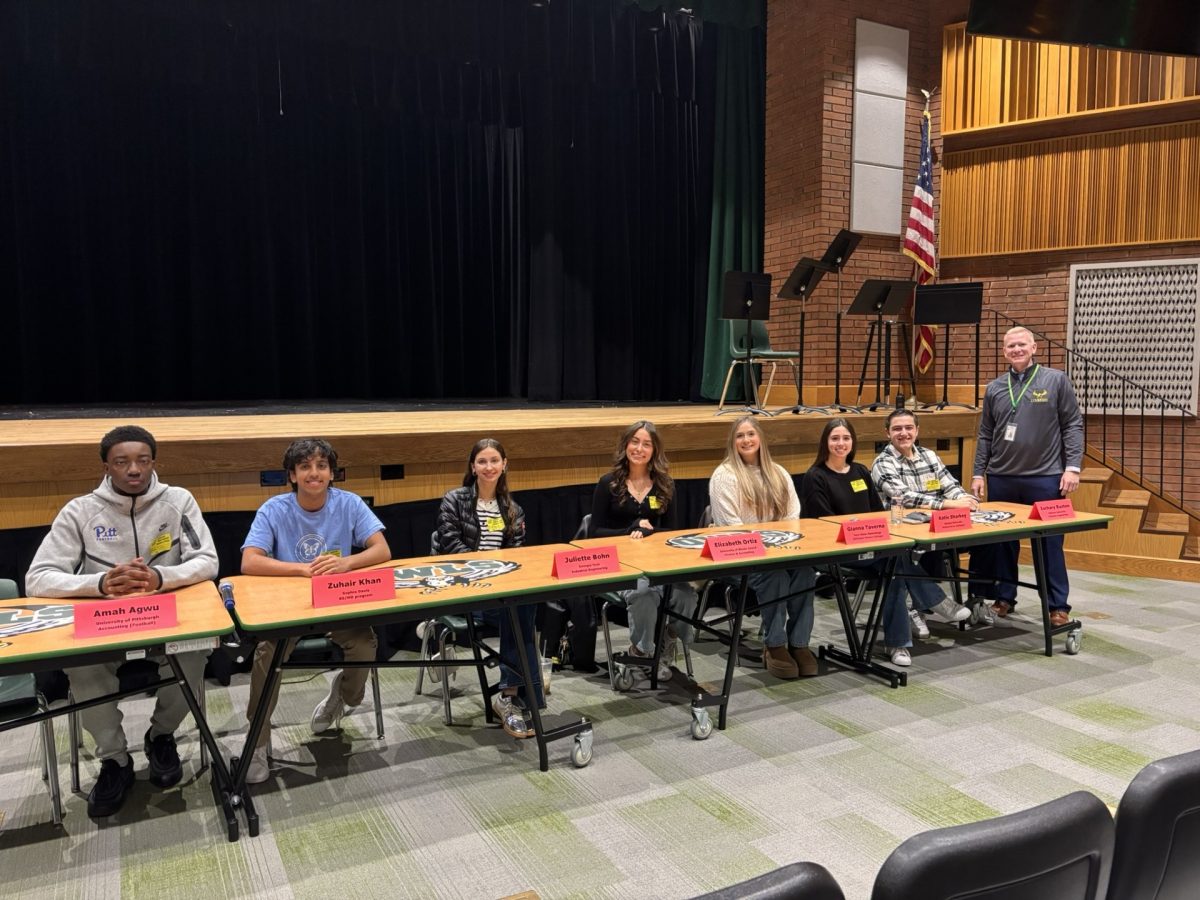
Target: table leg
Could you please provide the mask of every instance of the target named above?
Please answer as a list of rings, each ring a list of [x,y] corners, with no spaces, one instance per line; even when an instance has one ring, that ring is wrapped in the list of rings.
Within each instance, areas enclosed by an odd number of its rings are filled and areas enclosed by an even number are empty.
[[[238,837],[238,825],[236,815],[236,795],[232,788],[233,783],[230,772],[226,765],[221,749],[212,733],[200,704],[187,681],[175,655],[168,654],[167,659],[179,688],[192,714],[204,745],[208,747],[211,758],[211,784],[219,807],[223,810],[229,842],[236,841]],[[258,832],[256,826],[252,832]]]
[[[893,688],[907,685],[907,674],[876,663],[871,658],[876,632],[882,617],[882,601],[894,576],[896,557],[890,556],[885,559],[879,583],[873,596],[863,640],[859,640],[843,578],[839,567],[833,566],[835,591],[846,630],[849,652],[830,644],[819,646],[820,657],[849,667],[863,674],[870,675],[886,680]]]

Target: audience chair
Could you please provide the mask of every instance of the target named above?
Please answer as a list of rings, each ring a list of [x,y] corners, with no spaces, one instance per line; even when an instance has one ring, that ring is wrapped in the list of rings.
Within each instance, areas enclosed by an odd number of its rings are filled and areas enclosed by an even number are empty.
[[[702,895],[695,900],[845,900],[844,894],[834,877],[821,865],[811,862],[797,862],[734,885]]]
[[[1149,763],[1133,780],[1119,803],[1116,816],[1116,839],[1108,900],[1180,900],[1200,896],[1200,750]]]
[[[730,352],[731,360],[719,403],[719,411],[725,409],[725,400],[736,366],[741,365],[763,365],[770,364],[771,368],[761,405],[766,408],[778,364],[782,362],[788,363],[795,370],[799,357],[799,351],[771,350],[767,329],[764,322],[755,321],[751,323],[752,344],[746,340],[746,332],[745,323],[741,321],[730,321]],[[746,398],[746,403],[753,403],[756,398]],[[757,381],[753,385],[757,392]]]
[[[455,648],[462,639],[471,650],[474,665],[478,674],[487,720],[491,721],[490,695],[496,690],[488,685],[485,666],[496,666],[496,659],[489,650],[489,658],[485,660],[480,651],[481,641],[476,632],[476,623],[472,616],[447,614],[423,620],[418,626],[418,635],[421,641],[419,659],[423,662],[437,660],[455,660]],[[448,726],[453,724],[451,703],[450,682],[457,674],[457,666],[447,667],[420,665],[417,670],[417,679],[413,695],[414,699],[422,695],[426,673],[433,684],[440,684],[443,707],[443,722]],[[430,535],[431,556],[443,553],[439,545],[435,529]],[[431,653],[436,644],[437,652]],[[460,665],[472,664],[465,661]]]
[[[46,699],[37,689],[35,676],[31,674],[0,676],[0,721],[12,721],[29,715],[49,711]],[[43,756],[43,779],[47,784],[51,804],[52,818],[55,825],[61,825],[63,817],[56,750],[52,719],[45,719],[39,725]],[[16,582],[10,579],[0,579],[0,600],[18,599],[19,593]]]
[[[874,882],[872,900],[951,900],[957,898],[976,900],[1104,900],[1113,858],[1114,824],[1106,806],[1092,794],[1080,791],[1023,811],[978,822],[924,832],[906,840],[886,859]]]

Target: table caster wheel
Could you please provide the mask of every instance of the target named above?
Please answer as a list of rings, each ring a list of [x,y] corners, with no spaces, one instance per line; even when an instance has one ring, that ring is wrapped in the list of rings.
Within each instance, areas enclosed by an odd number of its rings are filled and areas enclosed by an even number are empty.
[[[619,692],[627,692],[633,689],[636,681],[636,676],[632,667],[628,666],[621,666],[616,675],[614,681],[615,689]]]
[[[1069,655],[1075,655],[1080,652],[1082,641],[1082,629],[1077,629],[1067,634],[1065,642],[1065,652]]]
[[[590,730],[576,735],[571,751],[571,761],[575,767],[580,768],[586,767],[591,761],[593,752],[592,746],[593,734]]]
[[[692,721],[690,725],[690,731],[692,738],[698,741],[706,740],[711,734],[713,730],[713,722],[706,708],[693,708],[692,713]]]

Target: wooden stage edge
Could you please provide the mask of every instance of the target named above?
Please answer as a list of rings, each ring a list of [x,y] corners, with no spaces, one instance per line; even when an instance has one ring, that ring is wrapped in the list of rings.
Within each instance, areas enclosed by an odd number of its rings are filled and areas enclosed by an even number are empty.
[[[346,470],[345,488],[373,498],[376,505],[436,498],[461,482],[470,446],[481,437],[497,437],[509,455],[511,489],[517,491],[593,482],[609,467],[619,434],[633,421],[649,418],[659,428],[675,478],[707,478],[721,459],[735,414],[716,416],[716,405],[686,404],[599,407],[471,408],[383,412],[302,412],[265,415],[189,415],[144,418],[0,419],[0,529],[47,525],[67,499],[95,488],[102,473],[98,452],[99,439],[109,428],[133,422],[151,430],[159,444],[158,471],[164,481],[190,488],[205,511],[254,510],[271,495],[287,488],[260,486],[261,472],[278,472],[286,445],[297,436],[320,436],[332,441]],[[762,420],[775,459],[793,472],[804,472],[813,460],[817,440],[829,414],[786,414]],[[921,438],[950,464],[972,456],[978,415],[974,410],[956,409],[921,413]],[[869,465],[876,441],[885,441],[884,412],[850,415],[859,437],[860,458]]]

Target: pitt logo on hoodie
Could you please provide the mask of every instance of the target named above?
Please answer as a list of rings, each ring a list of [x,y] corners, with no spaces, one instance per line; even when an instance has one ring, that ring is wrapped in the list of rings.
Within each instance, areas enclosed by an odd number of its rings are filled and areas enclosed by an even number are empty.
[[[94,529],[95,540],[102,542],[110,542],[118,540],[118,532],[116,527],[106,527],[102,525],[97,525]]]

